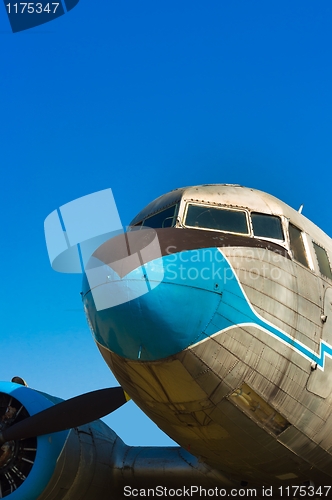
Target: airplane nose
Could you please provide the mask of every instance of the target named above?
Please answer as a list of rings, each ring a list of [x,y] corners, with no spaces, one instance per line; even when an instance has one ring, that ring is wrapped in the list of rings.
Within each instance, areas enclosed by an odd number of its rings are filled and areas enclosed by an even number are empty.
[[[223,275],[220,271],[223,264],[220,253],[216,248],[211,250],[213,257],[209,256],[206,263],[201,253],[207,249],[181,252],[164,256],[137,267],[121,278],[113,273],[109,282],[105,279],[92,289],[85,278],[84,306],[95,340],[105,348],[125,358],[133,360],[150,361],[166,358],[207,337],[207,330],[221,301],[223,288]],[[218,272],[211,267],[218,265]]]

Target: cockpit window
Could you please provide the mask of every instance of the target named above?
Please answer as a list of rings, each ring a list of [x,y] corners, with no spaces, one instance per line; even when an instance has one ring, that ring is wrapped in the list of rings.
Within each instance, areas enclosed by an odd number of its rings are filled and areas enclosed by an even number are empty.
[[[142,226],[153,228],[161,228],[172,227],[174,224],[174,220],[175,218],[177,205],[174,205],[153,215],[147,218],[142,222]]]
[[[242,211],[206,206],[189,204],[185,221],[185,225],[191,227],[208,229],[228,232],[233,233],[249,234],[246,212]]]
[[[291,249],[294,259],[303,265],[309,268],[309,266],[303,241],[302,234],[301,230],[295,226],[289,223],[290,250]]]
[[[254,236],[258,237],[262,237],[281,240],[285,240],[284,239],[280,217],[266,214],[252,212],[251,215]]]
[[[320,273],[330,279],[332,279],[332,274],[330,265],[328,257],[326,252],[325,249],[313,242],[313,244],[319,266]]]

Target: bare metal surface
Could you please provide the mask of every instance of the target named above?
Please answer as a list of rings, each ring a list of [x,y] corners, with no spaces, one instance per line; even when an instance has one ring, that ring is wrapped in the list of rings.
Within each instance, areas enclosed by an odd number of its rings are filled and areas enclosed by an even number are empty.
[[[132,447],[125,445],[121,439],[110,429],[99,420],[91,424],[71,431],[57,463],[52,479],[43,493],[38,500],[97,500],[122,499],[125,485],[137,488],[152,488],[159,485],[170,488],[176,488],[185,486],[198,485],[206,487],[225,487],[236,486],[236,483],[230,481],[222,474],[199,462],[196,457],[178,447]]]
[[[307,390],[324,398],[326,398],[331,395],[332,387],[332,360],[328,357],[326,360],[326,369],[323,371],[315,369],[311,371],[307,386]],[[327,342],[332,344],[332,288],[330,287],[325,290],[323,306],[321,317],[323,316],[324,320],[322,323],[322,333],[321,338]]]

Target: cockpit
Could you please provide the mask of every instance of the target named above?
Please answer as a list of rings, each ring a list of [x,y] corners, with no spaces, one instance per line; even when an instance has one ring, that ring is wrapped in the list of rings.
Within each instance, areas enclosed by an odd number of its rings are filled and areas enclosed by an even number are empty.
[[[179,204],[175,204],[162,210],[154,214],[148,214],[140,221],[133,224],[135,226],[143,226],[153,228],[184,227],[210,231],[215,231],[253,237],[264,238],[281,242],[285,241],[281,218],[277,216],[245,210],[241,210],[230,207],[218,207],[199,203],[187,203],[183,211],[182,217],[178,217],[179,211]]]
[[[267,214],[252,212],[225,207],[215,207],[198,204],[188,204],[186,208],[184,223],[184,227],[198,228],[198,229],[218,231],[230,233],[274,239],[284,241],[283,231],[280,217]]]
[[[329,257],[325,248],[316,242],[287,216],[281,212],[277,214],[260,212],[255,206],[252,210],[249,203],[244,207],[238,206],[234,203],[219,203],[220,196],[209,199],[195,199],[188,196],[185,187],[171,192],[155,200],[146,207],[135,217],[130,226],[134,227],[167,228],[185,228],[203,231],[224,233],[263,240],[277,244],[286,249],[293,260],[310,270],[317,273],[326,278],[332,280],[332,272]],[[265,205],[260,205],[264,211]]]

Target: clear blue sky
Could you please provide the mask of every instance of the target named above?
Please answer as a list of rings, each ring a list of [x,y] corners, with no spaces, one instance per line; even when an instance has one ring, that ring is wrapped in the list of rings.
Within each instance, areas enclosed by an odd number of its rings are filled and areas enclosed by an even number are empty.
[[[296,209],[304,202],[303,213],[331,235],[332,85],[332,5],[330,0],[310,1],[223,0],[113,1],[82,0],[72,11],[52,22],[25,32],[12,35],[4,6],[0,7],[1,225],[1,350],[0,379],[9,381],[13,375],[21,375],[31,386],[64,398],[116,383],[98,352],[86,324],[80,301],[80,276],[55,274],[50,267],[44,241],[43,222],[47,215],[62,204],[92,192],[111,187],[124,225],[152,199],[176,187],[204,183],[238,183],[266,191],[284,200]],[[131,402],[107,419],[108,424],[129,444],[166,444],[170,442]]]

